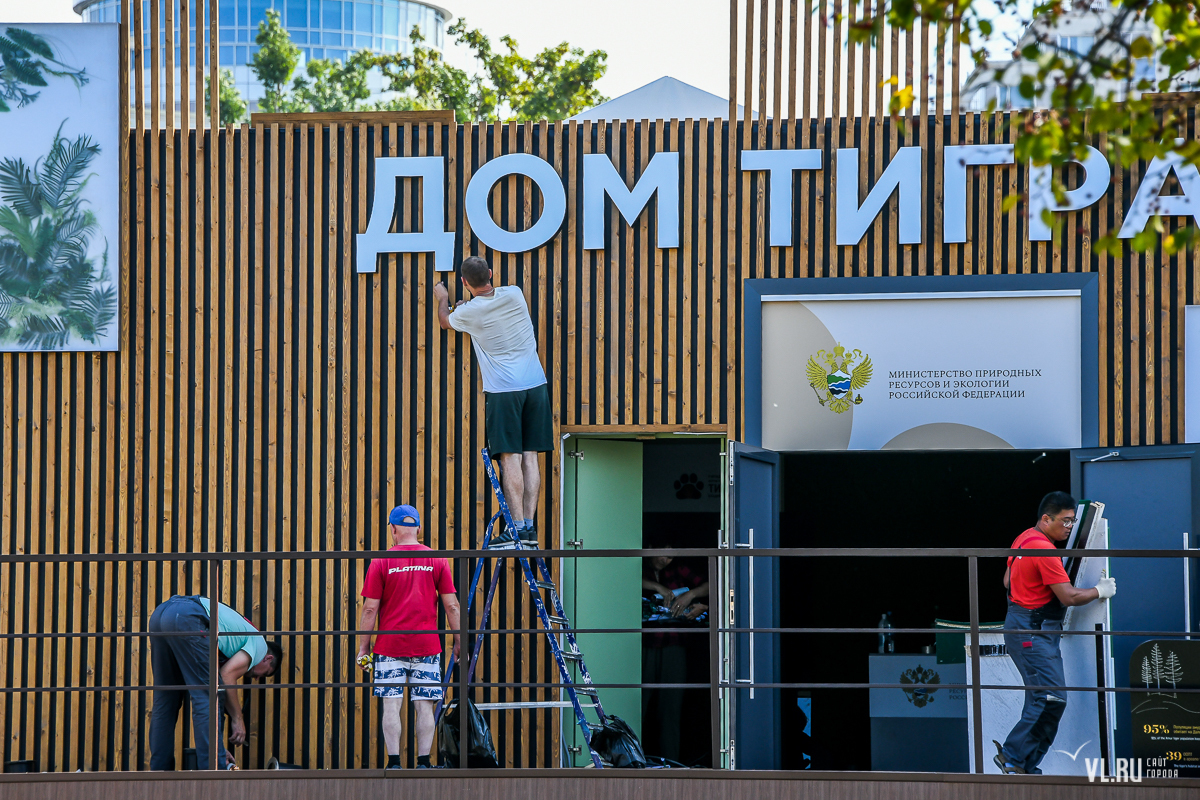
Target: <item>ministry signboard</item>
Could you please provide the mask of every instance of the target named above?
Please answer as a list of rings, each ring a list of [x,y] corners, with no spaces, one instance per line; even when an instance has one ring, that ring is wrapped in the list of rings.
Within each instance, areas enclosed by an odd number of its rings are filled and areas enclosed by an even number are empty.
[[[757,394],[755,422],[760,426],[762,446],[774,450],[986,449],[1073,449],[1085,443],[1083,390],[1086,380],[1082,289],[1075,288],[957,291],[911,291],[922,279],[910,279],[891,291],[762,295],[760,309],[761,389],[751,392],[754,377],[747,373],[747,404]],[[753,346],[748,331],[747,356]]]
[[[0,25],[0,351],[109,351],[118,349],[119,179],[120,114],[118,26],[114,24],[38,24]]]

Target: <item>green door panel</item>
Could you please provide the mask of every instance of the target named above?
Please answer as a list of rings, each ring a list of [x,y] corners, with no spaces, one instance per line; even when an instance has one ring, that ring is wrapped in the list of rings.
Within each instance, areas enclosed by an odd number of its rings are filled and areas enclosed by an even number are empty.
[[[564,543],[579,539],[582,550],[609,549],[639,549],[642,545],[642,445],[638,442],[591,439],[567,439],[567,450],[582,453],[582,458],[564,458]],[[641,564],[638,558],[598,558],[590,559],[563,559],[563,603],[575,628],[641,628]],[[593,682],[641,684],[641,633],[615,634],[582,634],[577,638]],[[605,712],[622,717],[640,736],[641,724],[641,689],[598,689]],[[582,735],[570,710],[564,718],[565,739],[570,745],[583,746]],[[572,759],[579,766],[589,762],[585,748]]]

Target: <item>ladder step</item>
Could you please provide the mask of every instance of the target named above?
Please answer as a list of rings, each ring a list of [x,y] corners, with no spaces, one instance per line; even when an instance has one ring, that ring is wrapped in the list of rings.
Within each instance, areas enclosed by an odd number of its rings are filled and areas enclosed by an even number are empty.
[[[594,687],[585,685],[577,685],[572,685],[576,694],[587,695],[593,697],[597,697],[597,691]]]
[[[549,589],[556,590],[557,588],[553,582],[540,580],[535,580],[534,582],[537,587],[541,589]]]
[[[551,623],[569,627],[570,623],[567,618],[548,614],[548,618]]]
[[[579,652],[569,651],[565,650],[561,653],[565,661],[579,662],[583,662],[583,654]]]

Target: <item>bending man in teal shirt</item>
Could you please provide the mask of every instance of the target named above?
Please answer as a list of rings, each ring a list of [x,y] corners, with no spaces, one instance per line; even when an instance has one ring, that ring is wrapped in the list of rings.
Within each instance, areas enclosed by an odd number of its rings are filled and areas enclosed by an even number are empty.
[[[196,596],[173,596],[155,609],[149,623],[152,666],[155,686],[206,685],[209,681],[210,655],[209,645],[210,607],[208,598]],[[265,678],[277,674],[282,658],[282,650],[276,642],[269,642],[238,611],[220,603],[218,617],[218,633],[225,634],[218,637],[220,689],[225,711],[231,718],[229,741],[235,746],[246,741],[246,729],[234,684],[242,677]],[[150,725],[151,770],[174,769],[175,726],[185,694],[190,695],[198,765],[199,769],[210,769],[209,714],[209,693],[207,689],[189,690],[156,689]],[[219,769],[225,769],[225,748],[215,742]],[[155,633],[191,633],[195,635],[154,636]]]

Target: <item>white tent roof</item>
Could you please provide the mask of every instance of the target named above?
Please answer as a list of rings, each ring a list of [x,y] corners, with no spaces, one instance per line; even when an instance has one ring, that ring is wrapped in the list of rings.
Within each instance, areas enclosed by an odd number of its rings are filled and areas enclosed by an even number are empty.
[[[702,119],[727,118],[729,114],[729,100],[673,78],[665,76],[637,89],[571,117],[574,120]],[[738,116],[742,115],[742,107],[738,105]]]

